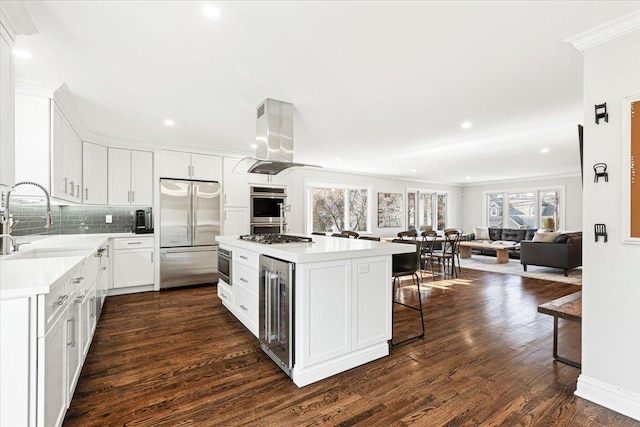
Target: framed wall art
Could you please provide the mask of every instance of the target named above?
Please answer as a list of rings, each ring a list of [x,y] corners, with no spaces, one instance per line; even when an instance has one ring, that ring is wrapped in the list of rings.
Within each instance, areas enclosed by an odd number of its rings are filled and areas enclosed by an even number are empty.
[[[378,227],[381,228],[402,227],[402,206],[403,198],[401,193],[378,193]]]

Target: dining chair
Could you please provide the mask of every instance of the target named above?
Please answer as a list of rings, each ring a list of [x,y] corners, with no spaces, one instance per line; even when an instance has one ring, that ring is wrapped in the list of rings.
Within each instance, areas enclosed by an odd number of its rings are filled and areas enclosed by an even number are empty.
[[[326,236],[326,233],[324,232],[313,232],[310,234],[315,235],[319,235]]]
[[[330,236],[334,237],[345,238],[349,238],[349,236],[345,234],[339,233],[334,233]]]
[[[357,239],[359,237],[359,233],[358,233],[354,231],[346,230],[342,230],[341,233],[350,237],[351,238]]]
[[[431,230],[429,231],[423,231],[421,234],[422,239],[421,244],[421,257],[420,255],[421,273],[426,269],[427,264],[429,264],[433,280],[435,280],[434,265],[434,250],[436,243],[437,233]]]
[[[361,240],[381,241],[380,237],[368,236],[359,236],[358,239]]]
[[[460,229],[455,229],[445,229],[444,232],[445,241],[440,251],[434,252],[433,256],[439,261],[443,263],[443,271],[447,274],[456,277],[458,276],[458,272],[461,271],[459,264],[459,240],[462,233]],[[456,268],[456,258],[458,261],[458,268]]]
[[[400,305],[419,312],[421,323],[421,332],[417,335],[394,342],[392,332],[391,345],[396,346],[411,341],[423,338],[425,334],[424,319],[421,297],[420,284],[420,279],[417,274],[419,268],[421,248],[420,242],[410,240],[398,239],[394,239],[391,243],[411,244],[415,246],[415,251],[413,252],[392,255],[393,298],[392,317],[392,327],[393,325],[394,313],[395,304]],[[396,294],[400,289],[400,279],[405,276],[411,276],[413,282],[417,285],[418,301],[418,306],[412,306],[397,300]]]
[[[397,237],[401,239],[409,238],[413,240],[416,240],[417,235],[417,231],[415,229],[411,229],[406,231],[398,232]]]

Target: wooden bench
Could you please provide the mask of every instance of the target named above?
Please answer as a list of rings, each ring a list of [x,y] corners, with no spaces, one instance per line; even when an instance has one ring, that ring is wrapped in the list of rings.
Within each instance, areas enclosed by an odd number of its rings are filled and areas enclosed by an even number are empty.
[[[538,312],[554,316],[553,355],[554,359],[560,362],[565,363],[581,369],[581,364],[558,355],[558,319],[560,318],[571,321],[576,322],[581,324],[582,315],[581,311],[582,303],[581,296],[582,292],[579,291],[543,304],[538,307]]]

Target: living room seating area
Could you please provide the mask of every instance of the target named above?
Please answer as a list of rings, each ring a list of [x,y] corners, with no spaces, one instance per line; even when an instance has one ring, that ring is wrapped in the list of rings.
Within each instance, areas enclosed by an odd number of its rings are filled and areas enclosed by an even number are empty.
[[[474,232],[469,234],[467,241],[488,244],[481,247],[474,247],[474,251],[482,254],[495,256],[497,251],[491,248],[492,243],[498,248],[509,247],[509,258],[519,258],[525,272],[530,265],[563,269],[566,277],[570,269],[582,266],[582,232],[556,232],[546,229],[516,229],[492,227],[474,227]]]

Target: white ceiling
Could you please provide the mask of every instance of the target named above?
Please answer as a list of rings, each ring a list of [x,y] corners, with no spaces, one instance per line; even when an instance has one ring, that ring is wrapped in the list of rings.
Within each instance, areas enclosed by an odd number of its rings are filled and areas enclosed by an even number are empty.
[[[253,1],[213,2],[223,14],[215,23],[203,17],[201,1],[24,1],[39,34],[20,37],[16,46],[31,51],[33,59],[16,59],[17,77],[66,83],[87,127],[95,133],[132,141],[185,146],[253,155],[250,145],[255,137],[255,107],[267,97],[295,104],[295,161],[317,164],[324,167],[462,184],[494,180],[579,174],[577,124],[582,122],[582,56],[563,40],[640,8],[640,2],[596,1],[393,2],[377,1]],[[463,120],[474,123],[469,130],[460,129]],[[176,121],[169,129],[162,122],[168,117]],[[539,153],[544,146],[550,153]]]

